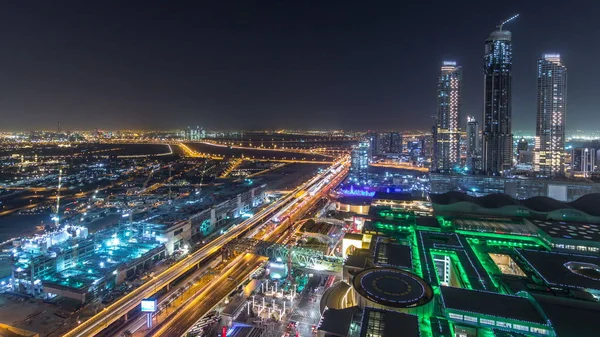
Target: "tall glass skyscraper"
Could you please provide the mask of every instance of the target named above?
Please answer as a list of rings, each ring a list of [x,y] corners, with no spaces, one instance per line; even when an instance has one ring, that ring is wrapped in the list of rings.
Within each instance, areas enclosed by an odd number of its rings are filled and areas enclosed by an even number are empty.
[[[484,81],[484,98],[483,131],[483,157],[482,170],[489,175],[501,174],[512,167],[513,151],[513,137],[511,124],[512,110],[511,112],[512,52],[511,32],[502,29],[502,23],[495,32],[494,30],[485,42],[485,53],[483,65]]]
[[[353,146],[351,153],[350,181],[355,184],[366,184],[368,181],[368,171],[369,163],[371,156],[370,144],[368,140],[362,140],[358,144]]]
[[[561,62],[560,54],[546,54],[538,59],[538,73],[537,82],[538,86],[537,103],[537,114],[535,148],[534,165],[534,169],[541,174],[551,176],[564,174],[565,146],[565,125],[567,102],[567,69]]]
[[[480,164],[480,147],[479,126],[477,121],[474,117],[468,116],[467,119],[467,157],[466,164],[468,168],[475,171],[481,169]]]
[[[438,96],[436,126],[434,128],[434,156],[433,169],[437,171],[446,171],[451,169],[456,165],[460,163],[460,127],[459,129],[461,95],[462,67],[456,65],[456,62],[446,60],[441,68],[441,73],[438,82]]]

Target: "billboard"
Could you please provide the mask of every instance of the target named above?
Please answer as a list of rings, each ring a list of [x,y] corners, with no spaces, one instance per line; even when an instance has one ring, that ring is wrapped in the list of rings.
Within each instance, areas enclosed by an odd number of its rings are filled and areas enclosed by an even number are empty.
[[[153,312],[157,311],[157,300],[155,299],[145,299],[141,301],[141,311],[144,312]]]

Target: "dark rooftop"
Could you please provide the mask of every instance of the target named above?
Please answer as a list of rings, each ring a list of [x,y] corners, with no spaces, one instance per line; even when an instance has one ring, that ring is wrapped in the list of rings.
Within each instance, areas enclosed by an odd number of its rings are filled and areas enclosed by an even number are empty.
[[[405,268],[412,269],[412,260],[411,247],[409,246],[386,242],[381,241],[383,240],[378,240],[375,247],[374,259],[374,263],[383,266],[389,266]]]
[[[372,202],[372,197],[368,196],[349,196],[343,195],[345,196],[340,196],[336,198],[337,201],[343,204],[358,205],[368,205]]]
[[[530,220],[533,224],[550,236],[554,238],[578,240],[600,242],[600,224],[593,224],[569,222],[545,220]]]
[[[520,297],[504,295],[495,293],[442,286],[441,291],[445,307],[451,309],[516,320],[541,324],[546,324],[545,320],[528,299]]]
[[[418,318],[417,316],[398,312],[378,309],[367,307],[364,312],[360,337],[376,336],[387,337],[395,336],[408,337],[420,337]]]
[[[591,289],[600,290],[600,274],[597,273],[600,269],[600,258],[596,256],[581,255],[552,252],[544,252],[528,250],[517,250],[528,262],[539,275],[549,284],[567,287]],[[578,264],[591,267],[579,270],[573,268],[569,270],[568,266],[575,266]],[[586,269],[591,273],[595,273],[596,276],[586,274]]]
[[[423,217],[417,217],[416,220],[416,225],[421,227],[440,228],[440,224],[436,217],[429,217],[425,216]]]
[[[369,249],[356,249],[352,254],[348,256],[344,264],[344,265],[363,269],[366,268],[367,263],[369,256]]]
[[[446,247],[463,248],[462,244],[457,234],[455,233],[432,232],[428,232],[420,231],[419,234],[422,237],[424,245],[428,247],[439,248]]]
[[[539,196],[523,200],[515,199],[505,194],[492,194],[480,197],[474,197],[461,192],[452,191],[441,194],[431,194],[430,197],[433,204],[444,205],[448,205],[460,202],[468,202],[486,208],[498,208],[508,206],[521,206],[537,212],[550,212],[562,209],[574,209],[593,216],[600,216],[600,208],[596,206],[600,203],[600,194],[596,193],[586,195],[570,203],[563,202],[544,196]]]
[[[329,335],[334,336],[341,336],[346,337],[350,328],[353,316],[359,311],[358,307],[352,307],[344,309],[326,309],[323,313],[319,324],[318,329],[325,332]]]
[[[376,192],[373,197],[373,200],[386,200],[403,201],[422,200],[422,198],[419,198],[414,196],[409,193],[392,193],[380,192]]]
[[[352,240],[362,240],[363,236],[362,234],[349,233],[345,233],[347,234],[344,234],[344,238]]]
[[[599,335],[597,318],[600,317],[600,303],[576,300],[565,298],[534,294],[533,296],[549,319],[557,335],[561,337],[593,337]]]

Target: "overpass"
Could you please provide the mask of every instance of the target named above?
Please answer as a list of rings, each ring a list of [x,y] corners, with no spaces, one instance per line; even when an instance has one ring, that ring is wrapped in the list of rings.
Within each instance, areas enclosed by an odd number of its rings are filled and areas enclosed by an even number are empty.
[[[177,310],[176,318],[164,323],[161,328],[149,334],[154,337],[167,336],[182,336],[198,320],[213,308],[243,280],[249,276],[253,268],[253,262],[264,258],[257,255],[249,254],[241,254],[232,261],[236,261],[241,258],[250,259],[243,262],[236,262],[227,266],[224,273],[211,283],[212,289],[208,289],[204,292],[196,295],[195,299],[187,305]],[[325,176],[318,176],[305,183],[305,187],[315,183],[318,187],[314,195],[303,194],[292,201],[290,205],[284,206],[285,218],[274,228],[270,226],[261,226],[247,233],[244,237],[250,237],[265,241],[272,241],[283,245],[290,236],[282,234],[297,231],[298,225],[303,221],[294,222],[296,218],[301,217],[324,195],[341,181],[347,173],[348,158],[340,160],[341,166],[335,165],[329,169],[330,173]],[[339,275],[339,271],[335,272],[325,270],[321,273]],[[329,182],[325,187],[319,182],[324,180]],[[233,284],[226,274],[231,274],[231,278],[235,279]],[[287,227],[284,223],[288,223]]]
[[[303,196],[297,197],[298,192],[305,190],[332,176],[336,177],[329,186],[335,181],[339,181],[347,171],[349,159],[344,157],[325,170],[301,185],[292,193],[278,200],[257,213],[252,217],[232,228],[229,231],[209,242],[199,249],[171,266],[142,285],[124,296],[95,315],[63,335],[65,337],[83,337],[94,336],[129,312],[139,307],[142,300],[151,296],[166,287],[168,289],[170,285],[192,270],[218,255],[219,251],[230,242],[245,235],[252,236],[263,227],[266,222],[275,214],[283,209],[287,209],[291,204],[300,207],[307,204]]]
[[[390,168],[411,170],[422,172],[429,172],[429,168],[421,167],[406,163],[389,163],[385,162],[383,163],[373,163],[369,164],[369,166],[378,167]]]
[[[251,238],[240,238],[229,243],[223,247],[223,258],[226,259],[230,257],[235,253],[250,253],[267,257],[273,260],[284,261],[288,261],[290,250],[288,246],[280,243],[264,241]],[[326,255],[323,251],[301,247],[293,247],[291,250],[291,260],[293,265],[309,270],[335,272],[341,273],[343,262],[343,258],[339,257],[331,256]]]
[[[334,159],[328,160],[311,160],[291,159],[287,159],[265,158],[265,159],[250,157],[246,157],[242,156],[239,160],[244,160],[256,162],[268,162],[291,163],[302,163],[323,164],[330,165],[334,163]],[[197,151],[192,149],[188,146],[180,142],[178,145],[184,153],[185,157],[200,158],[204,158],[216,160],[223,160],[225,157],[221,155],[212,154],[208,153],[201,153]],[[248,149],[257,150],[254,148],[250,148]],[[286,150],[284,151],[281,152],[291,152]]]
[[[312,219],[317,223],[325,223],[333,225],[338,226],[344,227],[346,225],[345,221],[333,218],[318,217]]]

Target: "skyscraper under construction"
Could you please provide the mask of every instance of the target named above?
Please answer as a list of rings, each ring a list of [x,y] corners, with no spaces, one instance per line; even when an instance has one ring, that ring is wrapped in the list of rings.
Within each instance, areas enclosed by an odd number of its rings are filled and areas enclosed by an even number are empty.
[[[512,116],[512,102],[511,98],[512,76],[512,39],[511,32],[503,29],[503,25],[516,18],[516,15],[500,24],[497,30],[493,31],[485,42],[485,51],[483,68],[484,78],[484,96],[483,131],[483,157],[482,170],[489,175],[501,174],[512,167],[513,151]]]

